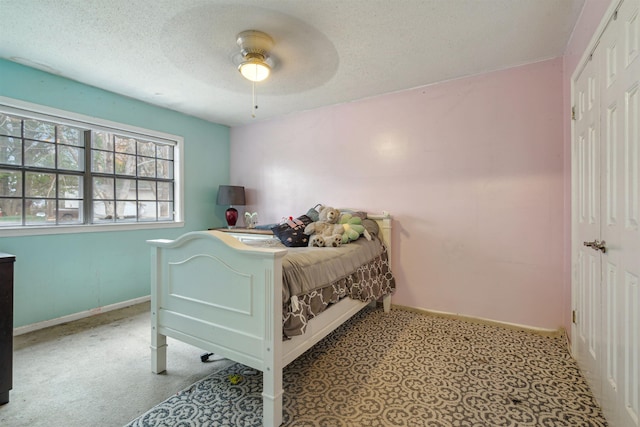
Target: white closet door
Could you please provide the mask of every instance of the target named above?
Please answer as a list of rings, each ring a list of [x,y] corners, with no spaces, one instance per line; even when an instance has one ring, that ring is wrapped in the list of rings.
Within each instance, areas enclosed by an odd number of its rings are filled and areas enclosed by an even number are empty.
[[[597,58],[595,53],[583,70],[576,83],[575,90],[575,98],[577,102],[575,109],[574,166],[574,186],[576,218],[576,235],[574,239],[574,253],[577,257],[574,266],[575,281],[577,285],[574,290],[574,305],[577,315],[574,339],[577,349],[574,353],[594,393],[596,399],[600,400],[601,394],[600,369],[601,301],[600,294],[601,264],[599,251],[583,245],[583,241],[594,243],[600,239],[600,106]]]
[[[640,21],[638,13],[640,0],[625,0],[620,6],[601,37],[599,45],[602,107],[601,115],[602,143],[601,158],[602,184],[601,235],[606,244],[606,251],[602,256],[602,303],[603,307],[602,344],[602,407],[612,426],[629,427],[640,426],[640,246],[640,136],[639,132],[640,110]]]
[[[573,238],[574,266],[573,306],[577,314],[573,331],[574,353],[612,427],[640,427],[640,124],[640,0],[623,0],[605,27],[584,69],[575,81],[574,96],[576,107],[573,147],[574,234]],[[589,248],[582,242],[591,243]]]

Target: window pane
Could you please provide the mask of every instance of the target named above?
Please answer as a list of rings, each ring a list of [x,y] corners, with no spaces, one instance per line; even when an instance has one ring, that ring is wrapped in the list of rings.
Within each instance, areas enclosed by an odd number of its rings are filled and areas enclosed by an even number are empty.
[[[55,124],[35,119],[24,119],[24,138],[50,142],[55,142]]]
[[[55,221],[55,200],[33,199],[25,199],[25,221],[26,225],[45,225],[47,221]]]
[[[91,168],[92,172],[107,173],[113,173],[114,171],[113,167],[114,163],[114,157],[113,153],[102,151],[92,150],[92,163]]]
[[[144,221],[157,221],[157,203],[149,201],[147,202],[140,202],[139,217],[138,215],[139,220]]]
[[[170,201],[174,200],[173,199],[173,184],[169,182],[159,182],[157,186],[157,200]]]
[[[22,121],[21,119],[4,114],[0,113],[0,134],[3,135],[21,137],[22,127]]]
[[[92,148],[95,148],[109,151],[113,151],[113,135],[110,133],[102,131],[92,131],[92,140],[91,144]]]
[[[158,173],[157,177],[164,179],[173,179],[173,172],[174,162],[167,160],[158,160],[157,164],[158,168]]]
[[[140,180],[138,183],[139,194],[138,195],[139,199],[144,200],[155,200],[156,198],[155,194],[156,182],[148,180]]]
[[[53,173],[27,172],[25,175],[25,197],[56,198],[56,175]]]
[[[72,200],[62,200],[58,202],[58,223],[72,224],[76,224],[83,223],[84,218],[83,213],[83,205],[82,201]]]
[[[58,125],[58,143],[76,146],[80,147],[84,147],[84,129],[61,125]]]
[[[59,193],[58,196],[60,199],[82,199],[84,194],[83,189],[83,180],[82,176],[74,175],[58,175],[58,189]]]
[[[174,219],[173,204],[172,202],[159,202],[158,205],[158,220],[163,221],[171,221]]]
[[[152,142],[144,141],[137,141],[138,146],[137,150],[137,154],[142,156],[151,157],[156,157],[156,144]]]
[[[113,200],[106,200],[102,201],[93,201],[93,217],[92,222],[114,222],[114,208],[115,204]]]
[[[136,140],[132,138],[127,138],[115,136],[115,151],[119,153],[123,153],[136,154]]]
[[[173,155],[174,147],[169,145],[162,145],[158,144],[157,149],[157,157],[159,158],[173,160]]]
[[[116,179],[116,192],[118,200],[136,200],[137,195],[136,186],[136,181],[131,179]]]
[[[11,197],[22,197],[22,173],[18,171],[4,170],[0,168],[0,196]]]
[[[97,200],[114,200],[114,178],[109,178],[97,177],[93,179],[93,198]]]
[[[22,199],[0,199],[0,227],[22,225]]]
[[[51,168],[55,168],[55,145],[50,143],[34,141],[25,141],[25,158],[24,160],[25,166],[30,166]]]
[[[137,203],[134,201],[123,201],[117,200],[116,203],[117,211],[116,222],[131,221],[136,221],[137,213]]]
[[[156,174],[156,161],[154,158],[144,157],[138,157],[138,176],[142,177],[146,177],[155,178]]]
[[[115,156],[115,174],[127,175],[136,176],[136,155],[131,155],[116,153]]]
[[[65,146],[58,146],[58,168],[61,169],[81,171],[85,170],[84,169],[84,148]]]
[[[0,136],[0,163],[6,164],[17,165],[22,165],[22,140],[18,138]]]

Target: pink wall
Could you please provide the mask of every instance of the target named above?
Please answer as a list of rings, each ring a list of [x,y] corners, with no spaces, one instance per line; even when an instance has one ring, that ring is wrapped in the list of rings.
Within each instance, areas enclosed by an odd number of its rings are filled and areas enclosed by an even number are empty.
[[[571,79],[598,26],[611,2],[607,0],[587,0],[566,49],[563,59],[563,127],[564,149],[564,220],[565,225],[564,234],[564,276],[562,293],[563,309],[563,326],[570,335],[571,329],[571,236],[571,112]]]
[[[376,211],[388,210],[394,217],[394,269],[399,285],[392,303],[551,329],[565,324],[562,296],[564,235],[563,94],[562,58],[557,59],[302,113],[231,129],[231,183],[247,186],[249,210],[259,212],[261,223],[274,222],[285,216],[303,213],[317,202]]]

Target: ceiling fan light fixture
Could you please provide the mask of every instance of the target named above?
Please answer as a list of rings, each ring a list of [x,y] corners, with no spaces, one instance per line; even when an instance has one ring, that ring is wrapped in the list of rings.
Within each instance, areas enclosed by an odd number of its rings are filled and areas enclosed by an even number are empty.
[[[237,39],[237,43],[241,50],[243,61],[239,66],[238,69],[245,78],[253,82],[259,82],[264,80],[270,75],[271,67],[267,62],[268,54],[274,43],[272,38],[267,34],[263,32],[255,30],[247,30],[238,34]]]
[[[240,64],[238,68],[241,74],[248,80],[254,82],[260,82],[264,80],[269,77],[271,69],[269,65],[262,58],[254,57],[253,58],[249,58]]]

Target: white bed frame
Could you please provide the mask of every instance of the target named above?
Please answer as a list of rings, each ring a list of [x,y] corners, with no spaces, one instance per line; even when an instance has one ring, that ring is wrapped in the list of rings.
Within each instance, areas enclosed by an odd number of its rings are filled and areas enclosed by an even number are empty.
[[[306,334],[282,341],[282,259],[287,249],[262,248],[245,245],[239,239],[221,231],[201,231],[187,233],[174,240],[149,240],[151,246],[151,354],[152,372],[157,374],[166,371],[167,337],[171,337],[263,372],[263,426],[276,427],[282,424],[283,396],[282,374],[283,368],[362,309],[368,304],[346,297],[323,314],[309,321]],[[387,246],[391,262],[391,216],[385,215],[368,215],[380,225],[380,235]],[[391,297],[386,295],[383,300],[384,311],[390,310]]]

